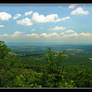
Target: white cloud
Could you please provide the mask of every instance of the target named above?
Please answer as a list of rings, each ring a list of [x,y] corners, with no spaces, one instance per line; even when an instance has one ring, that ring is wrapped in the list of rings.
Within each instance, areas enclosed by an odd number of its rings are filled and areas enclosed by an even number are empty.
[[[25,33],[17,31],[15,32],[10,36],[14,37],[14,38],[19,36],[19,37],[23,35]]]
[[[51,30],[64,30],[66,28],[62,26],[57,26],[53,28],[48,29]]]
[[[0,12],[0,20],[5,21],[5,20],[9,20],[12,16],[12,15],[6,12]]]
[[[70,3],[69,8],[76,8],[74,7],[80,4],[78,4],[71,4]]]
[[[23,16],[21,14],[17,14],[12,18],[15,20],[21,16]]]
[[[61,18],[59,18],[58,14],[52,14],[45,16],[46,15],[41,15],[37,12],[33,13],[32,17],[32,21],[40,23],[55,22],[58,22],[66,20],[69,20],[71,18],[69,16]]]
[[[76,32],[72,30],[66,30],[68,31],[64,31],[67,33]]]
[[[70,34],[64,34],[64,36],[69,37],[80,37],[80,39],[83,37],[89,37],[89,38],[92,37],[92,33],[84,32],[79,33],[75,32],[74,32]],[[87,39],[87,38],[86,38],[86,39]]]
[[[54,33],[50,33],[48,36],[52,37],[52,36],[56,37],[60,37],[59,36],[55,31]]]
[[[60,19],[62,20],[62,21],[70,19],[70,17],[68,16]]]
[[[75,32],[69,32],[72,34],[67,34],[65,30],[65,32],[57,33],[56,32],[50,33],[45,33],[37,34],[35,33],[25,34],[22,32],[17,31],[12,34],[11,35],[7,34],[0,34],[0,36],[4,36],[15,37],[13,38],[19,37],[19,38],[23,36],[24,38],[24,36],[27,37],[48,37],[46,38],[51,37],[53,36],[54,37],[60,37],[60,36],[63,37],[92,37],[92,33],[84,32],[79,33]],[[61,36],[61,35],[62,35],[63,36]]]
[[[43,42],[48,41],[46,42],[50,41],[48,42],[52,41],[50,42],[54,41],[65,42],[92,42],[91,39],[92,41],[92,33],[86,32],[84,32],[78,33],[74,31],[73,33],[71,29],[71,31],[68,30],[66,31],[59,33],[54,32],[50,33],[39,33],[41,34],[33,33],[25,34],[25,33],[17,31],[12,34],[0,34],[0,39],[3,40],[11,41],[14,42],[12,41],[17,42],[17,41],[20,42],[28,42],[26,41],[30,42],[34,41],[32,42],[37,41],[35,42],[39,41],[42,42],[40,41],[45,41]],[[67,32],[68,31],[68,34]]]
[[[71,29],[69,30],[67,30],[61,33],[60,35],[62,35],[62,37],[67,37],[65,38],[70,37],[75,37],[79,36],[79,34],[73,30]]]
[[[48,16],[41,15],[37,12],[35,12],[34,14],[33,12],[32,20],[35,22],[43,23],[50,22],[55,22],[56,18],[58,18],[58,15],[56,14],[46,15]]]
[[[5,25],[0,25],[0,29],[1,28],[5,27]]]
[[[51,33],[48,33],[50,34],[44,33],[40,34],[40,37],[48,37],[46,38],[51,37],[59,37],[59,35],[55,32]]]
[[[43,33],[39,35],[42,37],[48,37],[48,34],[47,33]]]
[[[75,32],[70,35],[68,36],[77,37],[80,35],[76,32]]]
[[[78,37],[80,35],[76,32],[69,34],[63,33],[62,37],[65,38],[76,37]]]
[[[61,33],[62,36],[63,34],[63,37],[81,37],[79,38],[84,37],[91,37],[92,35],[92,33],[86,32],[84,32],[78,33],[72,30],[68,30],[66,31]],[[68,33],[68,34],[67,35],[67,33]]]
[[[25,34],[26,37],[34,37],[38,38],[39,36],[39,34],[31,33],[33,34]]]
[[[59,37],[59,34],[55,32],[51,33],[47,33],[49,34],[45,33],[37,34],[35,33],[25,34],[22,32],[17,31],[15,32],[11,35],[8,36],[16,39],[17,38],[21,39],[19,38],[42,38],[43,40],[44,36],[46,38],[56,37]]]
[[[69,34],[67,35],[74,33],[76,33],[74,30],[70,29],[68,30],[67,30],[63,32],[61,32],[61,35],[64,35]]]
[[[68,16],[66,17],[56,19],[56,22],[64,21],[65,20],[69,20],[71,18]]]
[[[92,34],[87,32],[85,33],[86,32],[82,32],[81,31],[80,36],[84,36],[87,37],[92,36]]]
[[[26,11],[24,15],[27,16],[32,14],[32,11],[28,11],[27,13]]]
[[[82,10],[84,9],[80,7],[76,9],[71,12],[71,15],[80,15],[80,14],[84,15],[88,15],[89,12],[84,10]]]
[[[19,20],[18,19],[17,24],[19,24],[23,25],[28,26],[32,25],[32,23],[31,19],[27,18],[23,18],[25,19]]]

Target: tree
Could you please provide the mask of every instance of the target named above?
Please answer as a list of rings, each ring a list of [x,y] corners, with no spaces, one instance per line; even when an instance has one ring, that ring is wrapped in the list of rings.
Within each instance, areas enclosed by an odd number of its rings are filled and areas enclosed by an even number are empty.
[[[0,41],[0,59],[4,59],[7,55],[8,57],[8,53],[10,52],[10,50],[6,45],[4,41]]]
[[[45,71],[43,75],[44,75],[45,79],[42,80],[44,81],[46,85],[44,86],[51,87],[55,87],[59,86],[57,85],[60,80],[62,80],[63,73],[64,69],[64,67],[63,62],[65,58],[66,60],[67,55],[64,54],[64,51],[54,52],[50,49],[52,48],[48,48],[48,54],[45,55],[45,57],[48,63],[46,67],[48,69],[44,69],[48,71]],[[60,63],[61,61],[61,65]]]

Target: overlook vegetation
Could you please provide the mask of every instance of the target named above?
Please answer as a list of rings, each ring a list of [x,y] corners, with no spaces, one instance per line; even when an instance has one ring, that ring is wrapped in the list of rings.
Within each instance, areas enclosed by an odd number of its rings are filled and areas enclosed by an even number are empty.
[[[3,88],[67,88],[92,87],[92,67],[82,63],[78,64],[74,64],[74,65],[68,63],[67,61],[70,61],[73,57],[70,55],[66,53],[66,50],[60,51],[52,51],[49,47],[47,53],[43,54],[44,53],[39,51],[36,53],[40,53],[42,55],[39,57],[34,56],[28,57],[23,58],[25,57],[18,56],[10,49],[9,49],[3,41],[0,41],[0,87]],[[77,61],[75,62],[79,61],[78,56],[77,54],[76,58],[73,58]],[[25,52],[21,52],[24,53],[25,55]],[[32,52],[27,52],[30,53]],[[76,61],[71,61],[74,62]]]

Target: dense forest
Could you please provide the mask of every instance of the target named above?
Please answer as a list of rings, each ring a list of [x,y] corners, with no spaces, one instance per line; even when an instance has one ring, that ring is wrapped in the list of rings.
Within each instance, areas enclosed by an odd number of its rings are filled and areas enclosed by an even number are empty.
[[[79,88],[88,87],[86,88],[92,87],[92,67],[88,66],[87,65],[82,63],[77,65],[78,64],[72,65],[67,63],[66,60],[72,60],[68,58],[71,57],[66,52],[66,50],[60,51],[52,51],[52,49],[50,48],[47,49],[47,54],[43,54],[43,56],[37,57],[36,56],[28,57],[22,58],[24,57],[19,57],[9,48],[7,46],[4,41],[0,41],[0,87],[3,88]],[[77,60],[79,59],[75,58],[77,62]],[[37,52],[40,53],[40,52],[41,51]]]

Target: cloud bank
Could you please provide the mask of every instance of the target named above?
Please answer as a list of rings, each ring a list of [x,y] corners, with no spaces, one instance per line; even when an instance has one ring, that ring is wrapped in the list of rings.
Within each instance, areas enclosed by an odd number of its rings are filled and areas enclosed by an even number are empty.
[[[10,35],[11,34],[0,34],[0,39],[7,40],[13,42],[13,41],[18,42],[16,41],[20,42],[24,41],[25,42],[35,42],[33,41],[40,42],[38,41],[42,42],[40,41],[45,42],[45,41],[48,42],[87,42],[85,41],[90,42],[91,42],[92,37],[92,33],[86,32],[81,32],[79,33],[75,31],[70,29],[71,30],[67,30],[63,32],[59,33],[54,32],[50,33],[44,33],[46,32],[38,34],[36,33],[25,33],[17,31]]]

